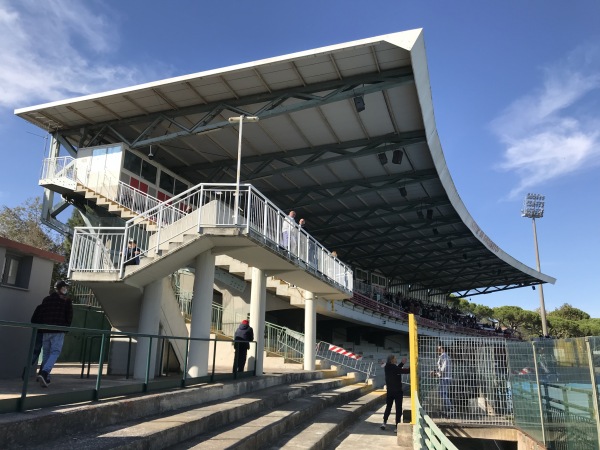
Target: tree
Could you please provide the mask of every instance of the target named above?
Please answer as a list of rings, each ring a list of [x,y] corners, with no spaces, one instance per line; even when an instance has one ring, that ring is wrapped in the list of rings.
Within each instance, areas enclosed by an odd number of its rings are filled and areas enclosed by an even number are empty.
[[[548,314],[548,318],[559,318],[574,321],[578,321],[590,319],[590,315],[579,309],[574,307],[567,303],[566,303],[561,306]]]
[[[0,236],[41,249],[61,254],[61,248],[62,240],[61,236],[54,232],[49,228],[42,224],[41,219],[41,198],[28,198],[22,205],[11,208],[3,205],[0,209]]]
[[[590,318],[590,319],[579,321],[578,324],[582,336],[600,336],[600,319],[594,318]]]
[[[485,305],[476,304],[472,311],[473,313],[480,322],[483,319],[494,318],[494,311],[492,308]]]
[[[541,334],[541,320],[538,314],[532,311],[525,310],[517,306],[504,306],[493,308],[493,315],[502,324],[507,327],[520,332],[524,337],[537,336]]]
[[[5,206],[0,207],[0,236],[4,237],[11,240],[65,256],[62,236],[52,230],[41,222],[41,197],[27,199],[22,205],[12,208]],[[68,261],[62,264],[55,264],[54,267],[51,282],[51,287],[56,280],[66,278],[68,265]]]
[[[549,332],[552,337],[561,339],[575,337],[580,337],[585,335],[583,331],[580,328],[578,322],[574,320],[570,320],[557,316],[553,317],[548,317]]]

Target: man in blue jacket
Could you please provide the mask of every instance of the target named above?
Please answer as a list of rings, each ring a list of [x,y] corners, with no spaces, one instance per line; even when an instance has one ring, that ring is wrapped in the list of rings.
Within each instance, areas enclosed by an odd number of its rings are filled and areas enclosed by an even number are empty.
[[[249,341],[251,343],[254,339],[253,329],[249,325],[248,320],[242,320],[234,336],[234,346],[235,352],[233,368],[233,373],[239,372],[243,372],[247,356],[247,352],[250,347]]]

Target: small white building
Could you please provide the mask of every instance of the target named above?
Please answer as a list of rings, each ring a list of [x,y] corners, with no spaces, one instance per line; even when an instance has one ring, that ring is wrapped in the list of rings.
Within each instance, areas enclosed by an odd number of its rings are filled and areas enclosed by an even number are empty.
[[[49,292],[54,264],[64,262],[64,256],[0,237],[0,260],[2,277],[0,281],[0,321],[29,322],[35,308]],[[25,364],[31,334],[29,329],[12,327],[1,325],[0,330],[0,359],[0,379],[19,377]]]

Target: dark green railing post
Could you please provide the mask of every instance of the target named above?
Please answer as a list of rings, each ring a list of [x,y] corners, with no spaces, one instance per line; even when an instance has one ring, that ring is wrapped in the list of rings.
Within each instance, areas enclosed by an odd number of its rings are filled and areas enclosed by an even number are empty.
[[[25,369],[23,375],[24,376],[23,380],[22,391],[21,396],[18,403],[18,410],[22,412],[24,411],[26,397],[30,373],[32,364],[31,363],[33,356],[34,349],[37,337],[38,329],[35,325],[34,327],[33,325],[31,334],[29,350],[25,364]]]
[[[159,367],[158,373],[157,376],[160,377],[162,376],[163,360],[165,348],[165,339],[163,338],[159,338],[162,344],[160,346],[161,350],[158,367]],[[158,342],[157,340],[157,344],[158,346]]]
[[[150,375],[151,358],[152,352],[152,337],[149,337],[149,346],[147,356],[147,362],[146,366],[145,379],[143,388],[143,392],[147,392],[148,390],[149,381]],[[139,344],[139,340],[138,338],[138,342]]]
[[[186,382],[188,363],[188,358],[190,343],[191,338],[186,338],[186,343],[185,354],[183,363],[183,370],[181,384],[182,389],[186,386]]]
[[[97,378],[94,393],[94,400],[97,401],[99,400],[99,394],[101,383],[103,369],[104,357],[104,350],[106,334],[102,334],[100,349],[99,361]]]
[[[214,378],[216,359],[217,343],[217,339],[214,339],[213,358],[212,365],[212,369],[211,373],[210,382],[214,382]]]
[[[83,341],[81,358],[82,364],[81,369],[81,373],[80,378],[84,379],[85,366],[87,346],[88,342],[88,338],[87,334],[83,334]]]
[[[171,344],[170,346],[168,341],[167,340],[166,347],[166,352],[167,354],[166,359],[166,363],[165,376],[167,376],[168,378],[169,372],[170,362]]]
[[[132,338],[130,335],[129,337],[128,351],[127,358],[126,377],[126,379],[129,379],[131,356]]]

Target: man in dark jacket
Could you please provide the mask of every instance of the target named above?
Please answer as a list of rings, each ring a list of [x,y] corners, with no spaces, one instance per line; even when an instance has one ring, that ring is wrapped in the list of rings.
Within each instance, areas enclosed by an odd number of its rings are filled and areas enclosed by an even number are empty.
[[[410,373],[409,369],[402,369],[407,360],[404,357],[398,365],[396,356],[392,354],[388,356],[386,365],[384,369],[387,392],[386,397],[386,408],[384,412],[383,421],[380,428],[385,431],[387,421],[391,412],[392,405],[395,401],[396,419],[396,425],[401,422],[403,395],[403,389],[401,375]]]
[[[56,282],[54,287],[55,291],[43,299],[37,319],[41,324],[60,326],[70,326],[72,321],[73,313],[72,301],[67,298],[68,286],[66,282],[61,280]],[[41,370],[38,376],[38,381],[42,387],[48,387],[50,380],[49,375],[61,352],[64,341],[65,331],[51,330],[43,330],[43,354]]]
[[[248,320],[242,320],[234,336],[234,346],[235,352],[233,368],[233,373],[239,372],[243,372],[246,361],[247,352],[250,347],[249,341],[250,342],[254,340],[253,330],[249,325]]]

